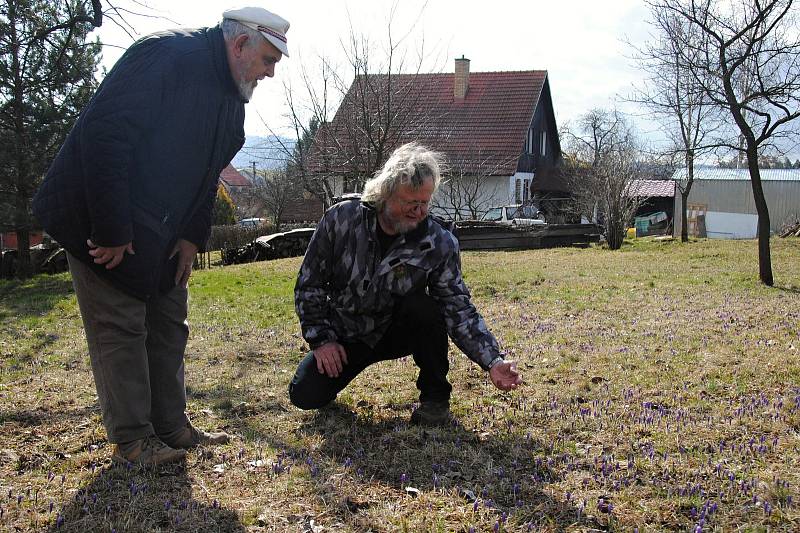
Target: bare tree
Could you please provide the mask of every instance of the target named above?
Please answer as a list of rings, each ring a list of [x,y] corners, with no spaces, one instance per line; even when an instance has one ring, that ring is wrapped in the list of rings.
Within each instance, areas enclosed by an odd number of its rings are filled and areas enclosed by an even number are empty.
[[[572,132],[566,129],[564,137],[567,142],[567,153],[565,158],[566,176],[573,194],[574,208],[578,214],[594,220],[604,227],[606,239],[610,249],[619,249],[623,242],[625,231],[643,200],[636,192],[635,180],[640,177],[639,150],[635,136],[627,121],[618,112],[601,109],[593,109],[579,118],[576,131]]]
[[[764,196],[758,164],[759,154],[766,149],[778,147],[782,140],[798,133],[789,128],[790,122],[800,117],[800,34],[797,23],[797,13],[792,0],[738,0],[722,3],[711,0],[659,0],[651,2],[651,8],[678,17],[704,36],[698,43],[687,39],[677,42],[682,59],[688,66],[694,79],[714,104],[727,111],[735,125],[737,142],[730,141],[731,136],[719,138],[714,145],[744,154],[747,161],[758,218],[759,275],[762,282],[769,286],[773,285],[769,238],[770,226],[768,207]]]
[[[504,173],[500,174],[499,170],[507,166],[508,161],[499,161],[491,156],[486,156],[478,149],[468,150],[463,157],[449,160],[447,166],[445,179],[439,188],[432,201],[432,206],[436,212],[443,214],[450,220],[477,219],[497,202],[497,194],[501,187],[492,179],[499,175],[508,176]]]
[[[694,179],[695,160],[712,149],[708,145],[712,134],[719,128],[720,109],[712,101],[692,73],[691,64],[696,63],[701,59],[701,51],[706,49],[706,35],[683,18],[670,11],[651,5],[651,24],[654,30],[654,37],[640,49],[636,49],[636,60],[640,68],[646,72],[644,86],[636,90],[631,100],[644,106],[659,123],[671,142],[671,146],[661,153],[669,160],[680,158],[687,172],[675,181],[681,196],[681,242],[688,242],[687,205]],[[692,43],[691,48],[685,49],[685,43]]]
[[[336,193],[334,175],[330,170],[332,166],[330,151],[318,151],[314,160],[314,169],[311,168],[311,155],[315,141],[327,146],[328,126],[335,110],[333,106],[338,104],[346,89],[342,89],[344,83],[326,58],[320,56],[318,69],[310,71],[305,64],[301,64],[302,90],[297,90],[289,84],[284,84],[284,88],[292,139],[287,139],[279,134],[268,124],[264,124],[272,135],[277,147],[287,160],[287,171],[291,179],[326,206],[330,205]]]
[[[274,225],[275,231],[279,231],[284,214],[291,198],[297,194],[298,187],[292,180],[286,168],[261,171],[263,174],[254,178],[253,186],[247,195],[250,203],[261,207],[269,220]]]
[[[290,161],[290,171],[294,179],[302,182],[305,189],[328,205],[337,194],[360,191],[364,182],[380,168],[393,150],[407,138],[425,132],[428,139],[437,117],[414,112],[423,84],[434,79],[418,75],[431,57],[425,53],[424,41],[413,54],[408,52],[409,33],[398,37],[394,33],[392,21],[396,4],[387,25],[385,42],[377,44],[351,26],[348,36],[341,44],[346,60],[343,69],[337,69],[329,59],[320,56],[318,67],[302,67],[302,87],[299,91],[289,85],[285,87],[289,118],[296,142],[283,148]]]

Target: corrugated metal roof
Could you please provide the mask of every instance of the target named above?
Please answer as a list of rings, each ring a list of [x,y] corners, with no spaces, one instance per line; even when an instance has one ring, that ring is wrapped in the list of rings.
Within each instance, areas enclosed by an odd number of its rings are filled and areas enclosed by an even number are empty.
[[[749,169],[729,169],[714,167],[696,167],[694,173],[694,180],[717,180],[746,181],[750,180]],[[761,181],[800,181],[800,169],[760,169]],[[686,179],[687,173],[687,169],[677,169],[672,179]]]

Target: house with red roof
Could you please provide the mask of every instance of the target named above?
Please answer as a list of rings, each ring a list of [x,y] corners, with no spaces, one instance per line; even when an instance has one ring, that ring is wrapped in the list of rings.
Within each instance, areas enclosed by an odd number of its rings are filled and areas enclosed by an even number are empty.
[[[360,75],[354,80],[333,120],[318,131],[311,159],[310,171],[335,177],[336,193],[357,192],[371,171],[379,168],[394,148],[406,142],[416,141],[445,154],[447,161],[446,180],[434,198],[433,211],[450,219],[476,218],[492,206],[527,202],[534,196],[563,196],[566,188],[552,169],[560,159],[561,152],[547,72],[543,70],[492,72],[470,72],[470,60],[463,57],[455,60],[454,73],[402,74]],[[403,100],[404,108],[397,103],[390,113],[401,118],[386,128],[395,130],[380,138],[387,146],[359,141],[358,132],[366,124],[380,120],[381,106],[377,105],[371,115],[364,113],[366,88],[374,88],[374,98]],[[369,172],[356,176],[366,166]]]
[[[220,178],[223,185],[230,194],[236,191],[246,189],[252,187],[252,182],[230,164],[221,171]]]
[[[224,169],[220,176],[220,181],[231,196],[237,209],[237,215],[239,219],[255,217],[262,218],[269,216],[259,189],[265,186],[263,170],[256,174],[248,169],[237,170],[230,165]],[[298,184],[287,197],[281,216],[281,223],[316,223],[321,217],[324,212],[324,206],[321,202]]]
[[[220,174],[220,183],[228,193],[237,209],[237,219],[246,218],[254,215],[249,212],[251,211],[253,183],[238,170],[230,164],[224,168]]]

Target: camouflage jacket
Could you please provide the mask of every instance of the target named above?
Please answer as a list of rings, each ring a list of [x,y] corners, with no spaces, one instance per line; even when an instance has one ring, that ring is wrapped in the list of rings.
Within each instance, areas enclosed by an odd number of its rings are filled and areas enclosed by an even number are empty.
[[[299,272],[295,288],[295,307],[301,323],[303,336],[312,348],[334,340],[358,340],[374,347],[389,327],[395,300],[416,290],[426,290],[440,305],[449,335],[457,346],[471,359],[485,369],[492,360],[500,355],[497,341],[472,303],[469,292],[462,278],[458,242],[454,235],[433,218],[428,217],[414,230],[397,238],[381,259],[376,231],[377,214],[372,205],[356,200],[348,200],[335,205],[324,214],[311,240]]]

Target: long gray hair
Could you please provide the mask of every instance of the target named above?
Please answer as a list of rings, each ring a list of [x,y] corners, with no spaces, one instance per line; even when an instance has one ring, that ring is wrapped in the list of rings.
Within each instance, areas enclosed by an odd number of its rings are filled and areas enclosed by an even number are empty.
[[[381,170],[371,179],[365,183],[362,195],[362,200],[372,203],[378,211],[383,211],[386,201],[397,189],[400,184],[408,184],[415,190],[419,189],[427,179],[432,179],[435,193],[441,181],[441,173],[445,155],[434,151],[416,142],[411,142],[397,148],[388,159]]]

